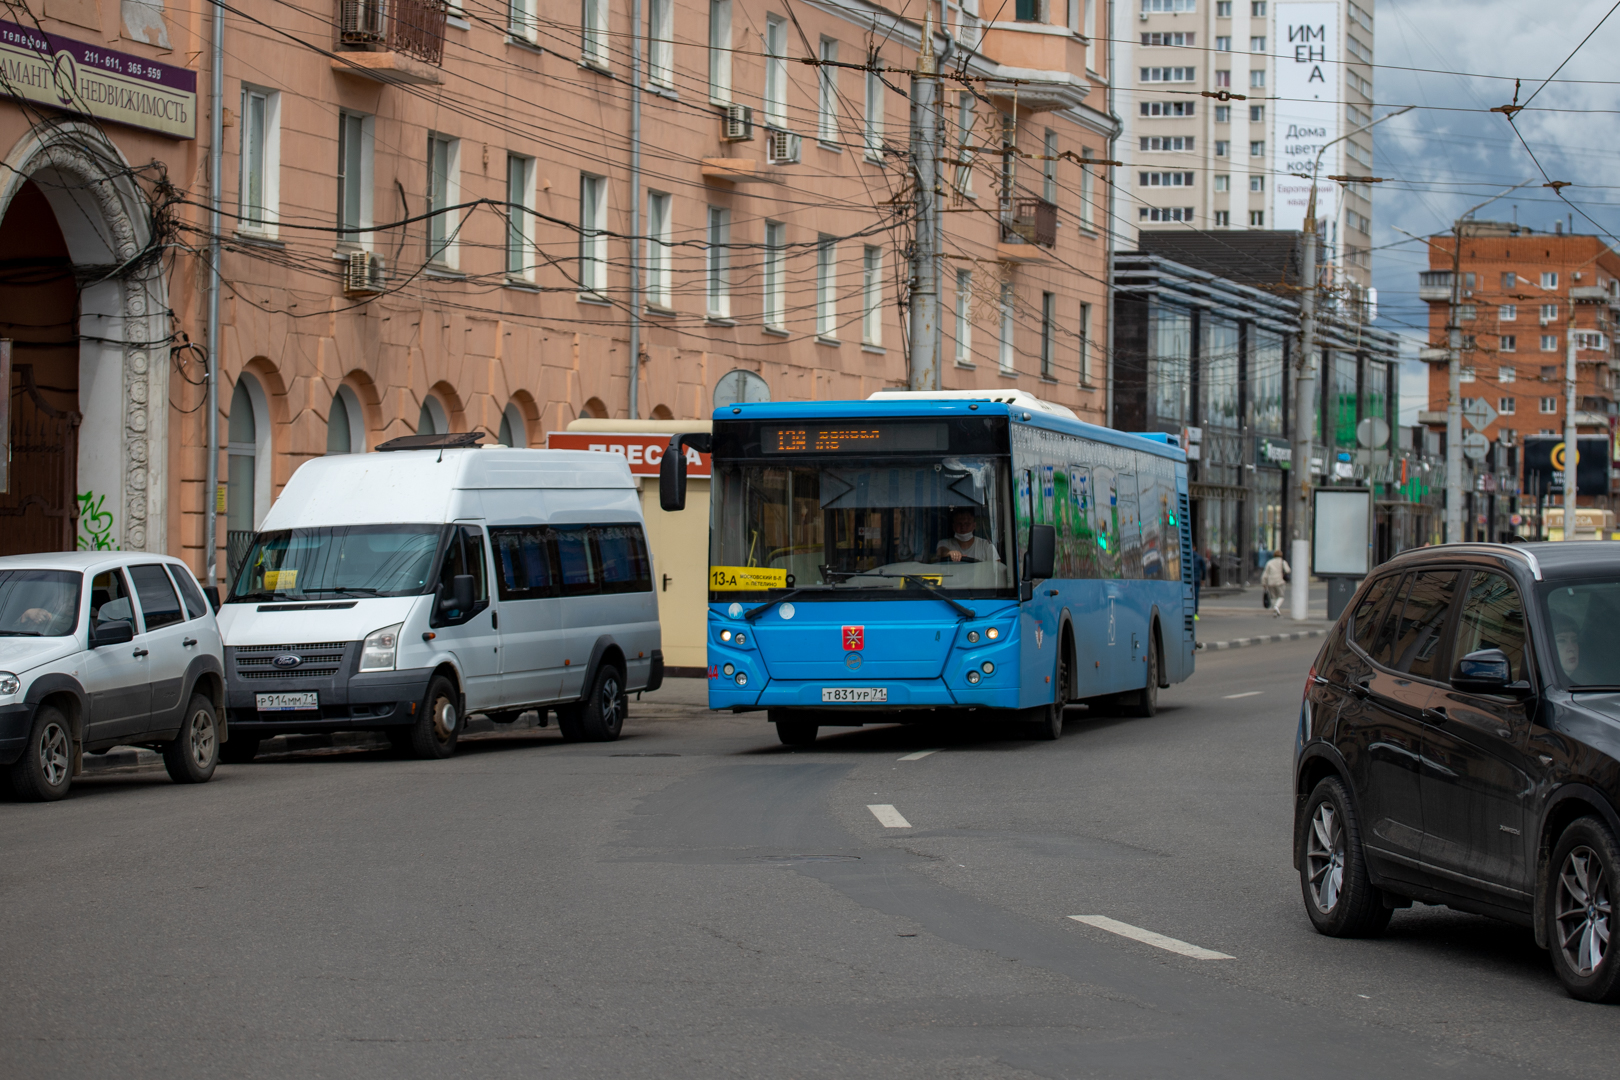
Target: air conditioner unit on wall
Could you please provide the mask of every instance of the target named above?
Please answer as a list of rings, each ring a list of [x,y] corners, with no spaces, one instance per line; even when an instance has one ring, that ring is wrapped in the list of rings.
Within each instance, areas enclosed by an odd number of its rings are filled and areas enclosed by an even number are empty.
[[[340,0],[340,41],[345,44],[358,44],[379,43],[385,41],[382,13],[379,0]]]
[[[779,165],[800,163],[801,158],[802,137],[798,134],[782,130],[769,130],[767,137],[767,154],[769,163]]]
[[[348,295],[355,296],[378,295],[385,291],[386,275],[386,263],[382,257],[371,252],[357,251],[349,254],[343,270],[343,291]]]
[[[722,115],[722,140],[729,142],[750,141],[753,137],[753,128],[752,107],[734,104],[725,106]]]

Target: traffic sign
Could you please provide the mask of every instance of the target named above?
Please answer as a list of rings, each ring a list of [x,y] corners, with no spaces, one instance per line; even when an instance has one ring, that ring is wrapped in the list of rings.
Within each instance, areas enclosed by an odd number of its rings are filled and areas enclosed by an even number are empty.
[[[1462,415],[1477,431],[1483,431],[1498,418],[1499,413],[1482,398],[1476,398],[1469,401],[1462,410]]]
[[[1461,447],[1463,454],[1472,460],[1477,461],[1483,460],[1489,451],[1489,443],[1485,436],[1476,431],[1464,433],[1462,440]]]
[[[1386,446],[1389,439],[1390,429],[1387,421],[1380,417],[1366,417],[1359,422],[1356,429],[1357,440],[1360,446],[1366,448],[1377,448]]]

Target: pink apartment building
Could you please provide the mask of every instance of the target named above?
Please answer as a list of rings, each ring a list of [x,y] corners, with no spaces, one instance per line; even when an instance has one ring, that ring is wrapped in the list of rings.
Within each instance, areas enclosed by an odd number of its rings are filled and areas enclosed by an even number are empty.
[[[1108,418],[1109,165],[1112,133],[1103,6],[1092,0],[985,10],[970,2],[888,7],[851,0],[521,0],[442,7],[434,0],[245,0],[224,10],[219,490],[207,491],[209,67],[213,4],[165,8],[161,0],[28,0],[28,17],[0,28],[0,339],[11,340],[10,486],[0,500],[3,552],[95,545],[173,552],[202,573],[205,506],[219,508],[220,573],[231,537],[252,529],[300,462],[419,431],[481,430],[510,444],[536,446],[576,417],[698,419],[740,385],[776,398],[849,398],[908,383],[907,306],[913,199],[909,91],[927,18],[944,71],[940,384],[945,388],[1025,389],[1103,423]]]

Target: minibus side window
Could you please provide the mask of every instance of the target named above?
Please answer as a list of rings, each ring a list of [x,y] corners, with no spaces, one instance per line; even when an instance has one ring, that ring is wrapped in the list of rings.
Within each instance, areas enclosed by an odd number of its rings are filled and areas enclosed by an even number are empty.
[[[543,526],[509,526],[505,527],[491,527],[490,534],[496,565],[497,592],[501,601],[524,600],[558,596],[558,580],[549,529]]]
[[[438,596],[441,600],[453,596],[454,577],[464,574],[471,575],[474,580],[474,602],[471,610],[441,609],[436,605],[429,625],[439,626],[463,623],[486,608],[489,602],[488,579],[484,554],[482,529],[475,526],[453,527],[447,540],[446,549],[438,578]]]
[[[588,529],[583,526],[558,527],[553,530],[558,556],[562,596],[595,595],[601,591],[600,571]]]
[[[632,524],[594,526],[591,531],[595,539],[600,563],[603,593],[652,592],[652,578],[645,540],[640,526]]]

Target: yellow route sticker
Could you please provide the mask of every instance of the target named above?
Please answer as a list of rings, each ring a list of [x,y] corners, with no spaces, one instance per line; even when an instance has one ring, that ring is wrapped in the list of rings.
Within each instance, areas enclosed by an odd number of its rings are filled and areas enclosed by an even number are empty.
[[[786,587],[786,568],[712,566],[710,572],[710,590],[715,591],[744,591]]]
[[[298,572],[296,569],[266,570],[263,576],[265,587],[273,591],[282,591],[294,589]]]

